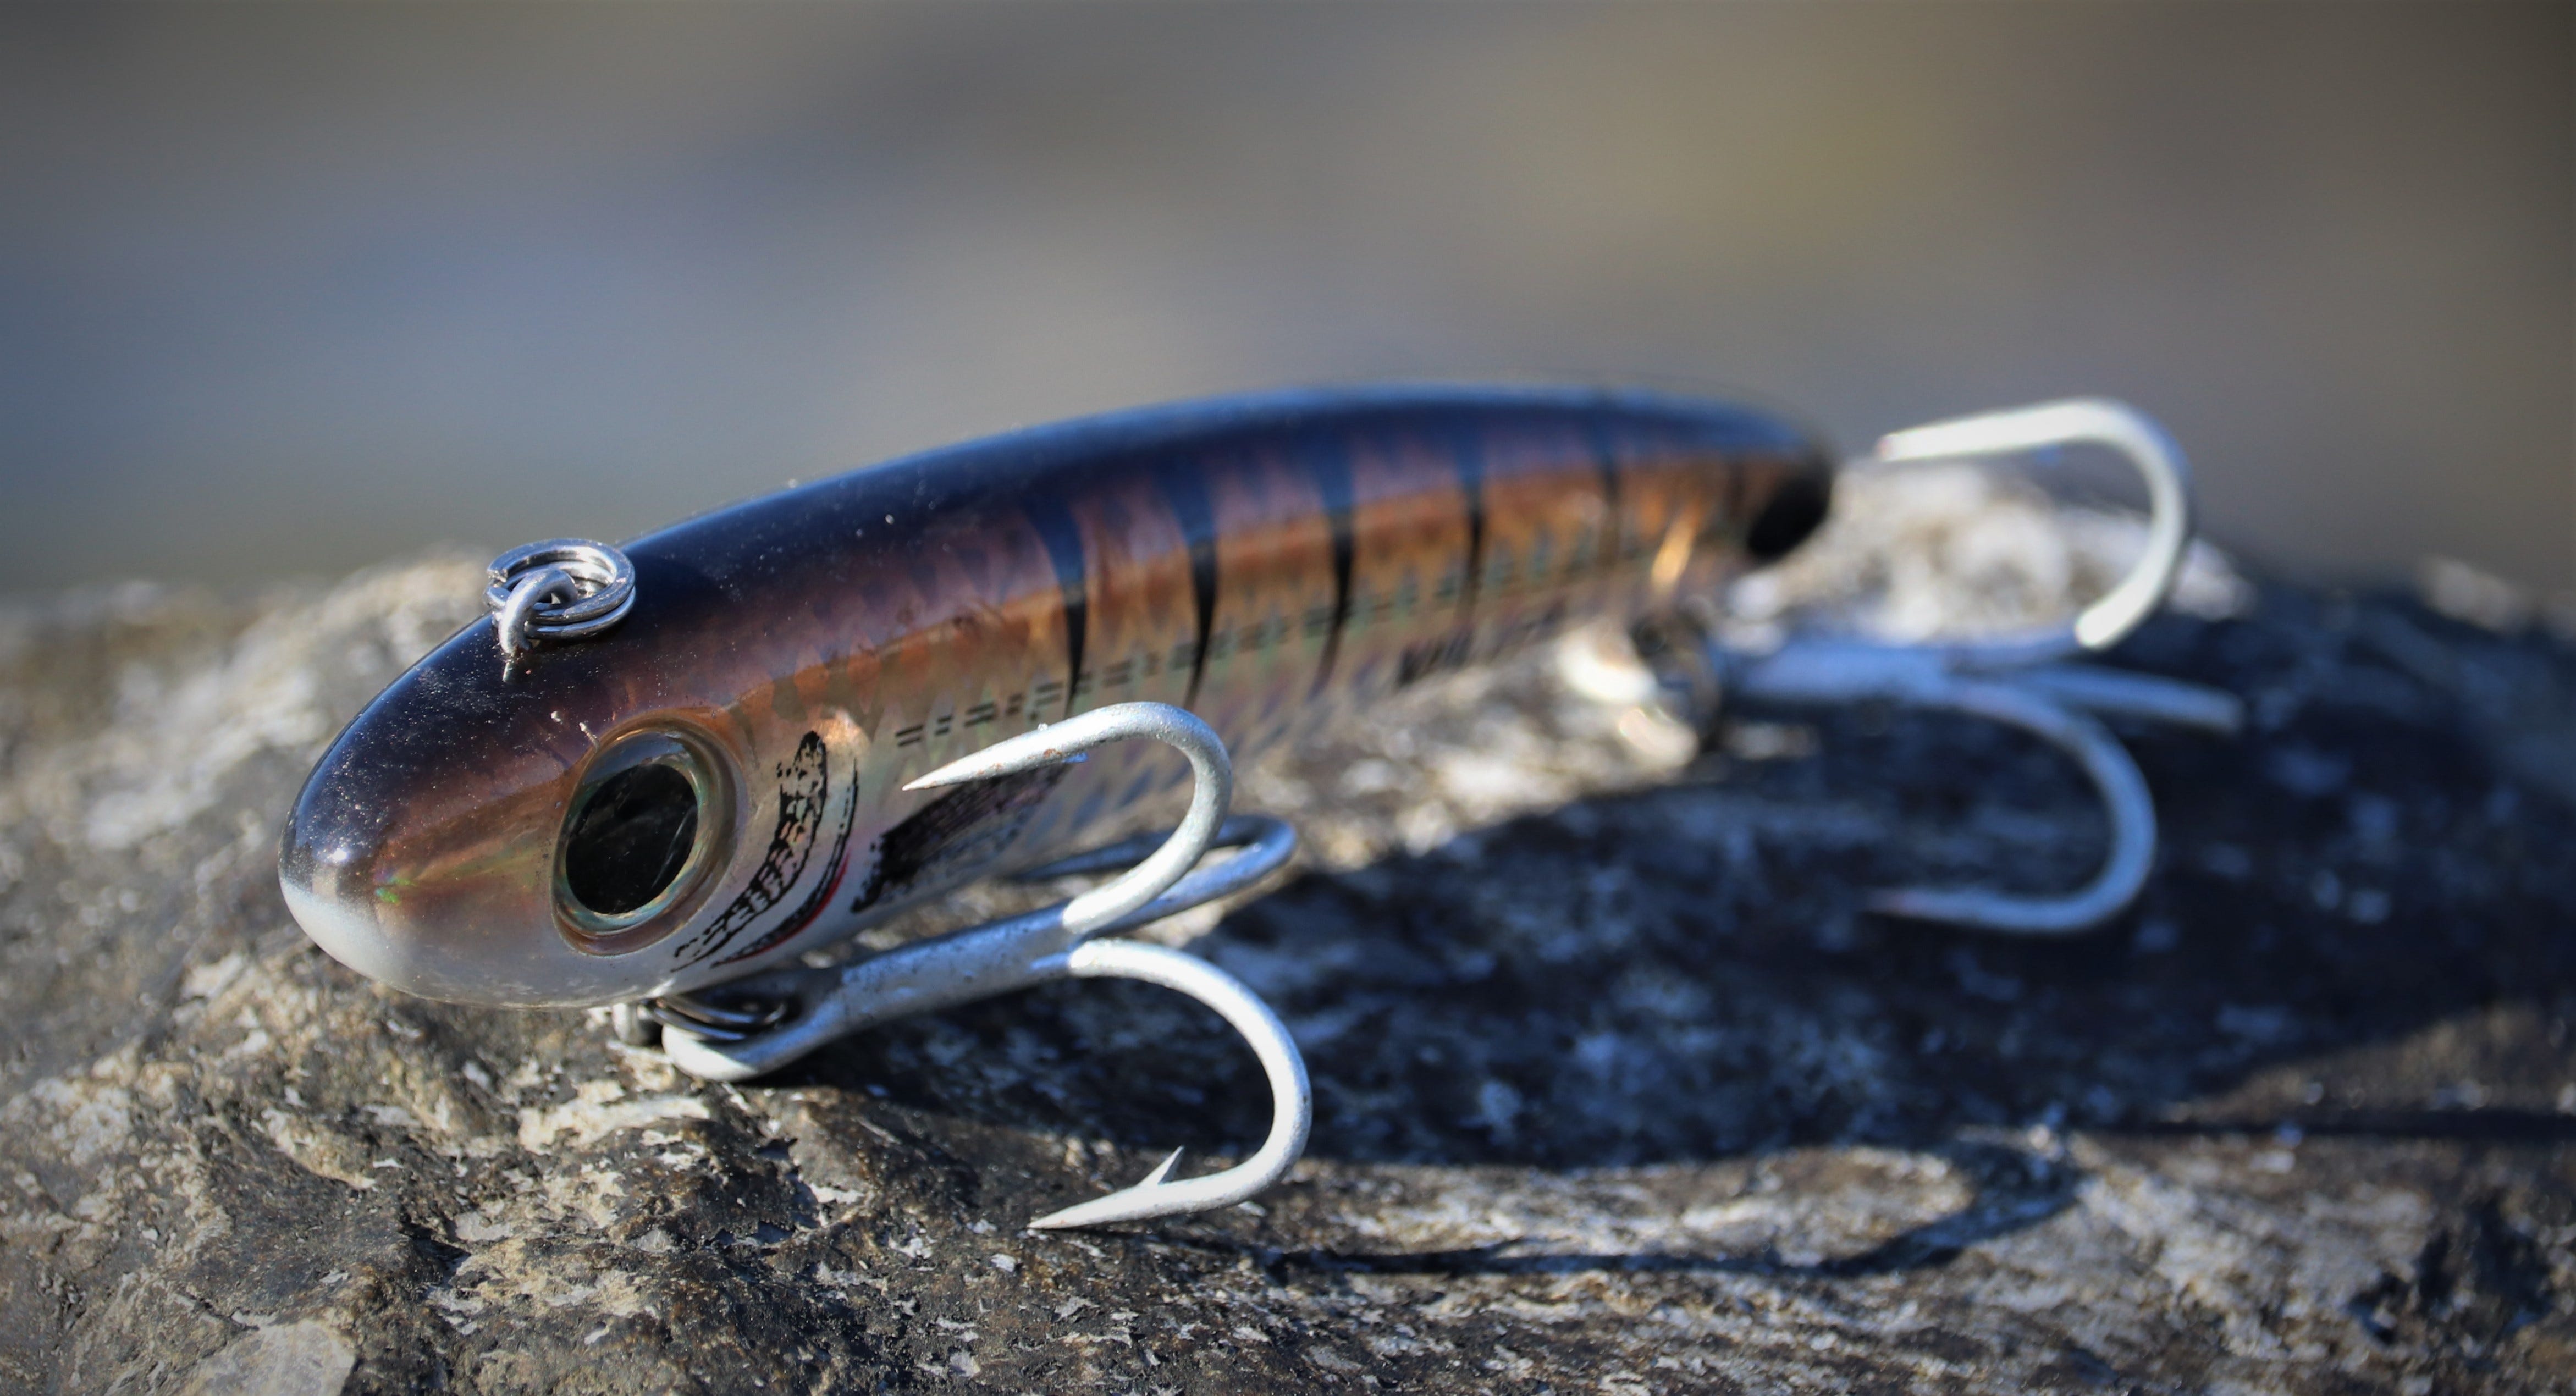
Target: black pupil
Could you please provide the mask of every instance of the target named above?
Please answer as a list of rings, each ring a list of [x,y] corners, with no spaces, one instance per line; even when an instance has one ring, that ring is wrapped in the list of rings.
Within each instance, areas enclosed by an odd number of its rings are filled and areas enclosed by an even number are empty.
[[[698,819],[696,791],[684,775],[666,764],[644,764],[615,774],[593,789],[576,815],[563,849],[565,885],[582,906],[597,914],[618,916],[647,905],[678,877],[694,845]]]

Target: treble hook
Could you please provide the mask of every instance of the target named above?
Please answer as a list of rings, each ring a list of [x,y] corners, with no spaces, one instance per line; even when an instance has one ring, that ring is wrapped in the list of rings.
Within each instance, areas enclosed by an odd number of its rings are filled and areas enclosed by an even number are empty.
[[[2063,626],[1999,640],[1936,644],[1895,644],[1834,637],[1794,637],[1768,652],[1731,648],[1710,638],[1681,662],[1698,661],[1698,672],[1663,674],[1667,687],[1789,708],[1886,701],[1964,713],[2015,726],[2052,744],[2078,762],[2102,799],[2110,822],[2111,848],[2100,870],[2085,886],[2058,896],[2027,896],[1977,888],[1907,888],[1876,891],[1867,904],[1881,913],[2016,934],[2053,935],[2083,931],[2113,917],[2135,900],[2153,864],[2158,831],[2151,797],[2133,758],[2090,713],[2174,724],[2224,734],[2240,727],[2243,705],[2231,694],[2170,679],[2061,661],[2106,650],[2133,631],[2165,601],[2182,569],[2192,534],[2187,464],[2155,422],[2122,403],[2087,398],[1998,411],[1901,431],[1881,439],[1871,462],[1883,464],[2028,452],[2083,442],[2107,446],[2127,460],[2145,480],[2151,506],[2145,553],[2118,584]]]
[[[1262,1063],[1275,1104],[1270,1130],[1260,1150],[1228,1170],[1179,1182],[1167,1181],[1177,1150],[1136,1185],[1032,1221],[1032,1229],[1060,1229],[1203,1211],[1245,1200],[1282,1177],[1302,1152],[1311,1125],[1312,1097],[1302,1058],[1279,1017],[1243,984],[1202,959],[1158,945],[1097,937],[1141,925],[1246,888],[1288,861],[1296,835],[1283,821],[1256,817],[1226,818],[1232,787],[1231,765],[1219,736],[1197,717],[1167,704],[1139,702],[1108,706],[1001,742],[912,781],[906,790],[936,789],[1072,761],[1091,748],[1137,737],[1160,741],[1182,752],[1194,770],[1192,802],[1178,829],[1117,878],[1067,901],[892,949],[841,967],[772,971],[716,987],[715,995],[769,1004],[755,1013],[688,995],[655,1000],[644,1012],[666,1027],[665,1048],[674,1067],[703,1080],[736,1082],[771,1072],[838,1038],[880,1023],[1066,978],[1127,978],[1173,989],[1217,1011],[1244,1039]],[[1123,847],[1059,861],[1023,877],[1102,869],[1101,856],[1124,853]],[[1221,845],[1243,850],[1221,865],[1196,868],[1204,854]]]

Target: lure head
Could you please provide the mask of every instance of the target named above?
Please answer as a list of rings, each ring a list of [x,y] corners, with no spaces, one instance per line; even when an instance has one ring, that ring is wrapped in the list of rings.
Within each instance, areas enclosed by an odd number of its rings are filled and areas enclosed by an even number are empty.
[[[334,957],[395,988],[438,999],[535,1005],[611,1002],[651,991],[672,976],[670,964],[634,955],[701,915],[725,883],[744,820],[746,737],[716,709],[625,676],[652,674],[650,625],[617,636],[617,670],[569,645],[505,678],[493,624],[486,620],[452,638],[378,697],[335,742],[310,776],[287,825],[280,857],[281,886],[297,922]]]
[[[1046,783],[995,781],[942,798],[903,792],[890,767],[861,794],[871,737],[850,712],[871,680],[853,676],[854,660],[919,609],[905,596],[884,605],[883,569],[909,570],[936,539],[841,551],[778,548],[789,526],[850,538],[897,505],[847,484],[836,494],[811,485],[696,519],[628,545],[634,599],[613,627],[540,638],[505,661],[496,620],[480,620],[439,646],[360,712],[315,766],[286,825],[280,856],[280,884],[295,920],[334,958],[394,988],[432,999],[514,1006],[596,1006],[688,991],[757,972],[946,889],[1001,853],[1045,802]]]
[[[869,742],[843,708],[801,696],[836,689],[833,642],[863,630],[853,579],[827,558],[802,573],[820,594],[799,598],[772,573],[786,564],[772,541],[781,515],[838,522],[794,491],[686,523],[619,550],[569,539],[518,550],[494,564],[493,618],[466,627],[399,678],[341,733],[310,775],[286,827],[279,863],[285,901],[306,932],[339,960],[393,987],[432,999],[525,1006],[585,1006],[634,1000],[736,977],[803,949],[809,929],[853,930],[865,921],[825,917],[849,867],[862,810],[855,773]],[[744,586],[798,607],[808,623],[757,630],[744,625]],[[872,862],[869,839],[858,839],[858,862]]]

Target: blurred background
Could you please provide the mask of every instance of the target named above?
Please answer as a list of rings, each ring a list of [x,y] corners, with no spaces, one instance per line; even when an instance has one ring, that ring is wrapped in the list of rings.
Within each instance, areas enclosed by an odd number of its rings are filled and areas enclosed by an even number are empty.
[[[2262,566],[2316,580],[2394,579],[2436,554],[2551,592],[2576,586],[2575,9],[2566,5],[2157,3],[1638,7],[1039,5],[14,9],[0,16],[0,591],[138,575],[222,582],[339,571],[446,540],[490,548],[558,534],[623,537],[712,505],[921,447],[1069,414],[1285,382],[1545,374],[1743,393],[1814,417],[1849,449],[1916,420],[2072,393],[2116,393],[2163,416],[2198,464],[2209,532]]]

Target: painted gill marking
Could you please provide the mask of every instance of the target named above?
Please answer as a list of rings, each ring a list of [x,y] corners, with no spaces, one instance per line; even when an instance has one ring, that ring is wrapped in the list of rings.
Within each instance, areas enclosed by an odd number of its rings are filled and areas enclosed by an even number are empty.
[[[826,909],[838,891],[848,871],[848,845],[853,832],[858,801],[858,774],[854,763],[848,790],[843,800],[844,813],[828,859],[811,892],[798,907],[750,945],[726,957],[718,963],[733,963],[757,956],[799,935]]]
[[[1024,514],[1037,531],[1049,555],[1056,577],[1067,644],[1068,676],[1066,684],[1065,715],[1070,718],[1083,685],[1088,613],[1084,547],[1078,526],[1061,499],[1041,493],[1032,495],[1023,505]]]
[[[915,890],[929,890],[965,881],[965,875],[988,865],[1010,849],[1046,798],[1074,767],[1068,764],[1042,767],[955,787],[934,798],[876,840],[874,864],[849,908],[854,913],[900,898]]]
[[[805,733],[791,759],[778,764],[778,818],[770,844],[748,885],[707,927],[678,946],[673,957],[683,965],[696,963],[725,948],[763,914],[775,907],[801,878],[810,857],[829,791],[825,744],[817,731]]]
[[[1203,472],[1194,462],[1165,461],[1154,470],[1156,484],[1180,528],[1188,546],[1196,631],[1190,650],[1190,675],[1182,707],[1194,706],[1205,675],[1218,596],[1219,580],[1215,522]]]
[[[1351,463],[1345,441],[1323,439],[1313,442],[1303,454],[1323,502],[1330,536],[1334,597],[1310,698],[1321,695],[1333,674],[1342,635],[1351,617],[1353,576],[1355,560],[1354,493]]]

